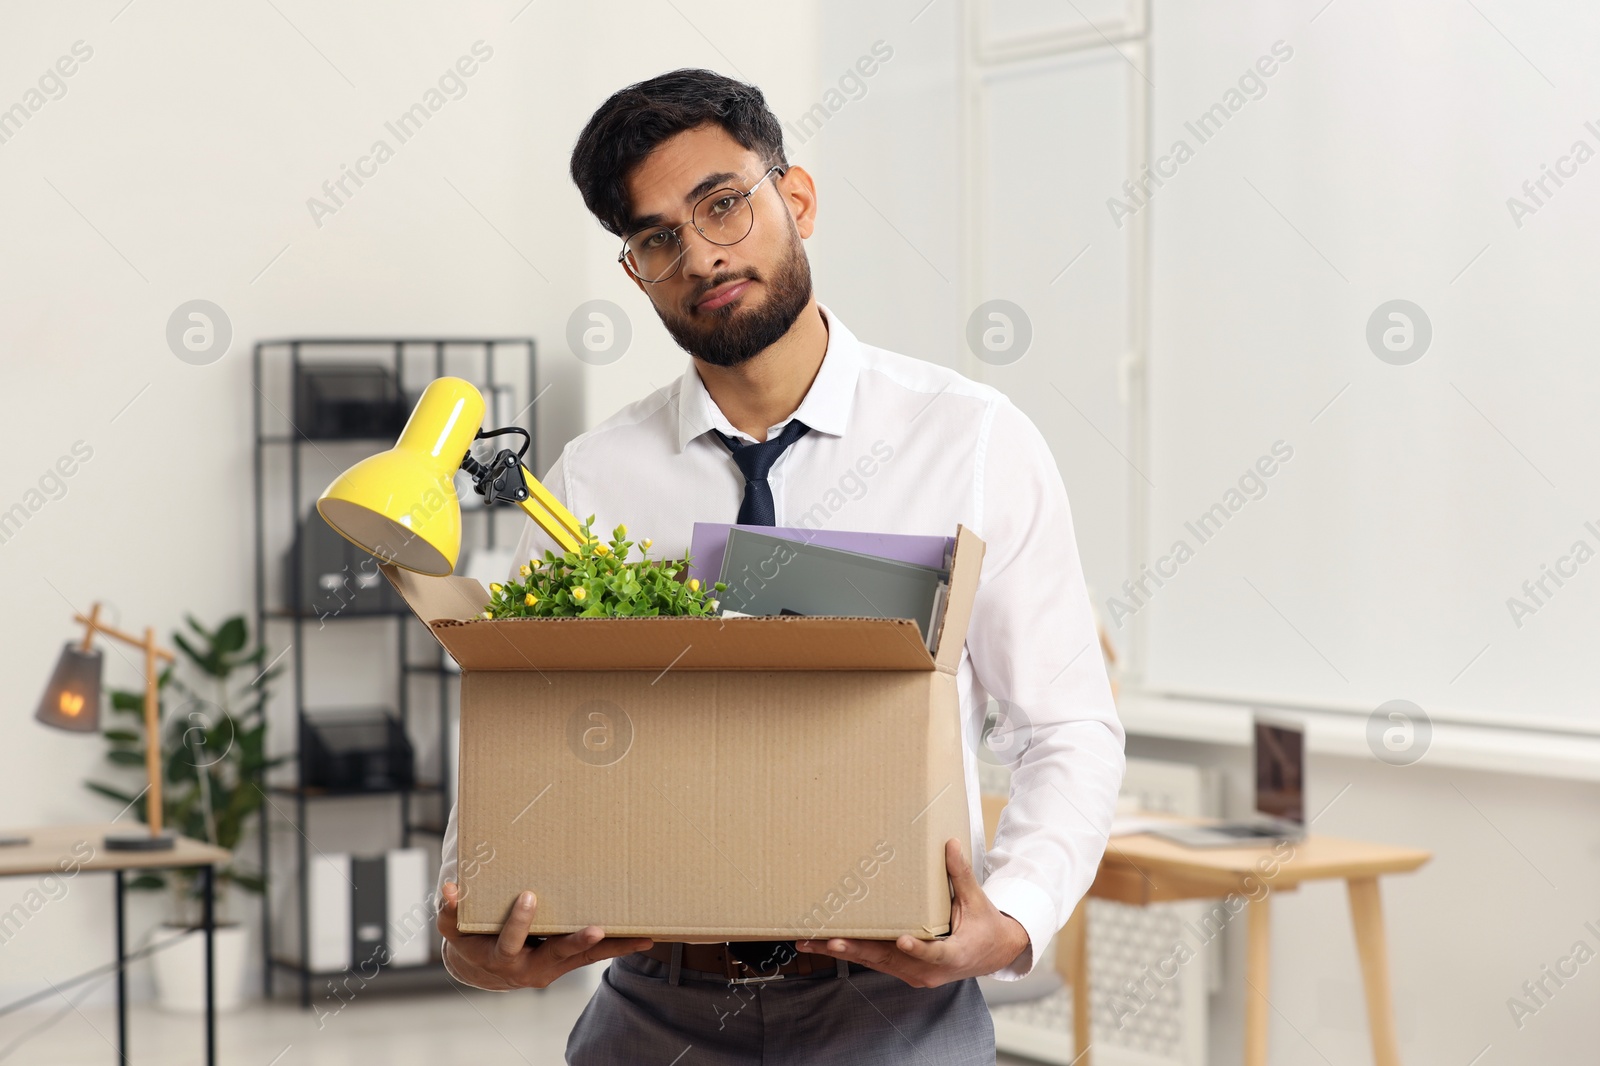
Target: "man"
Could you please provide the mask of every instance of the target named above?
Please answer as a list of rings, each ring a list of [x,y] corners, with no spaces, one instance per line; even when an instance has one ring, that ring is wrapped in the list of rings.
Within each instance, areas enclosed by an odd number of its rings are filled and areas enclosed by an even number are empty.
[[[624,244],[619,261],[692,362],[680,380],[571,441],[543,481],[577,515],[597,515],[597,529],[623,523],[668,555],[683,553],[696,519],[944,535],[964,523],[986,540],[987,549],[959,672],[971,840],[946,842],[946,859],[955,894],[951,933],[943,940],[855,941],[837,938],[748,945],[673,945],[605,937],[599,928],[528,942],[537,898],[525,891],[498,937],[458,933],[455,813],[445,839],[439,922],[447,966],[459,980],[485,988],[541,987],[577,966],[614,959],[567,1043],[572,1063],[981,1063],[995,1059],[993,1029],[975,977],[1021,978],[1088,888],[1101,857],[1123,770],[1123,740],[1098,647],[1062,481],[1039,431],[1002,394],[936,365],[864,345],[814,296],[803,242],[816,228],[817,199],[811,175],[785,161],[781,129],[758,89],[707,71],[680,70],[622,89],[596,111],[575,145],[570,170],[589,208]],[[975,760],[989,699],[1004,701],[996,736],[1014,752],[1011,798],[986,857]],[[519,544],[518,561],[543,553],[532,524]]]

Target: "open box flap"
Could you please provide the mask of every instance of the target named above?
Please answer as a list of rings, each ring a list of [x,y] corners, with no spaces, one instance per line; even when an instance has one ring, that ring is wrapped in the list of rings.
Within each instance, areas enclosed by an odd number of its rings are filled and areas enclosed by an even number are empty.
[[[479,617],[490,599],[487,590],[476,580],[459,576],[431,577],[383,564],[380,570],[463,670],[607,671],[612,670],[938,670],[952,674],[958,664],[983,553],[983,542],[965,527],[959,528],[950,570],[950,588],[939,624],[938,657],[929,654],[914,620],[798,616],[718,618],[551,618],[486,620]]]
[[[959,665],[986,548],[981,538],[964,526],[958,526],[949,571],[949,585],[935,643],[937,666],[943,673],[955,673]]]

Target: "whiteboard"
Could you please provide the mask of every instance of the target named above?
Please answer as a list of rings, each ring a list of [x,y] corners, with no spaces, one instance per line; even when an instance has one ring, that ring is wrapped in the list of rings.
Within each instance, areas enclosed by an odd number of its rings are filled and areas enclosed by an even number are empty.
[[[1145,204],[1151,227],[1149,393],[1150,510],[1144,560],[1171,573],[1135,606],[1149,641],[1143,676],[1152,689],[1368,711],[1391,699],[1411,699],[1433,718],[1600,732],[1600,688],[1591,665],[1600,642],[1600,373],[1595,320],[1600,240],[1600,12],[1577,4],[1420,2],[1401,5],[1345,0],[1326,6],[1154,4],[1152,156],[1185,138],[1194,150]],[[1277,40],[1294,53],[1200,139],[1186,124],[1220,104]],[[1420,316],[1396,319],[1373,314],[1395,299],[1419,306],[1432,328],[1427,349],[1418,351]],[[1278,442],[1293,452],[1260,487],[1243,479]],[[1570,174],[1533,201],[1523,187],[1558,166]],[[1191,523],[1217,505],[1216,532],[1203,540]],[[1596,154],[1579,165],[1572,149],[1581,140]],[[1513,195],[1535,209],[1512,211]]]

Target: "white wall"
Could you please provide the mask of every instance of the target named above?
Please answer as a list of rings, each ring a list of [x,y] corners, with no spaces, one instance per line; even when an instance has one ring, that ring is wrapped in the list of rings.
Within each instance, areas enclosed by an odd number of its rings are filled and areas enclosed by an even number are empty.
[[[116,812],[79,783],[102,770],[101,742],[45,730],[30,719],[59,645],[71,637],[70,611],[103,600],[123,624],[169,633],[189,611],[209,621],[252,606],[249,350],[256,338],[316,334],[530,334],[541,342],[541,464],[577,431],[681,372],[685,360],[615,264],[614,240],[589,217],[567,175],[569,149],[592,109],[615,88],[677,65],[704,65],[761,83],[779,114],[797,113],[818,96],[816,15],[806,4],[785,13],[786,47],[770,48],[771,24],[759,17],[712,18],[726,6],[696,1],[614,3],[597,12],[577,5],[358,3],[331,6],[281,1],[275,5],[34,5],[0,14],[0,102],[8,107],[80,39],[93,54],[0,150],[0,196],[8,206],[0,263],[0,509],[12,505],[79,439],[94,455],[0,550],[0,669],[8,682],[1,703],[0,808],[5,824],[96,821]],[[0,999],[102,964],[110,954],[110,884],[85,876],[0,949]],[[383,124],[411,105],[481,39],[494,53],[428,123],[319,227],[305,202],[386,134]],[[590,369],[565,350],[567,315],[589,298],[611,298],[631,313],[633,348],[617,364]],[[213,366],[186,365],[166,347],[167,316],[195,297],[215,301],[232,320],[233,346]],[[133,684],[135,669],[108,651],[108,684]],[[0,909],[10,908],[33,884],[0,881]],[[136,932],[161,912],[153,899],[134,908]],[[306,478],[322,483],[336,472],[311,456]],[[392,826],[393,815],[380,812],[353,825]],[[281,720],[276,747],[290,743]]]

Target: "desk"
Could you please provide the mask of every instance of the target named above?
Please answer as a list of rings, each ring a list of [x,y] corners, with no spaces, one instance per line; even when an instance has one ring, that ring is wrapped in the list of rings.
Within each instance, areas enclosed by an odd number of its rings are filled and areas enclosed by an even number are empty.
[[[205,943],[206,1007],[204,1017],[207,1066],[215,1065],[214,956],[214,868],[231,860],[230,851],[180,836],[171,849],[155,851],[110,851],[102,845],[106,833],[127,833],[129,826],[107,824],[38,827],[7,830],[7,834],[29,837],[28,844],[0,846],[0,877],[55,875],[64,878],[73,864],[78,868],[72,877],[88,872],[110,872],[114,875],[117,972],[118,1034],[118,1063],[127,1063],[126,947],[124,911],[124,874],[128,871],[198,867],[202,872]]]
[[[1273,894],[1293,890],[1308,880],[1343,879],[1347,883],[1376,1066],[1400,1066],[1391,1000],[1387,949],[1377,877],[1416,870],[1432,857],[1427,851],[1318,836],[1297,843],[1221,849],[1192,849],[1146,834],[1111,838],[1088,896],[1133,905],[1196,899],[1225,899],[1236,893],[1247,915],[1247,951],[1244,1056],[1245,1066],[1266,1066],[1269,1008],[1270,905]],[[1064,931],[1057,968],[1072,988],[1077,1066],[1090,1066],[1090,1014],[1085,903],[1081,901]]]

